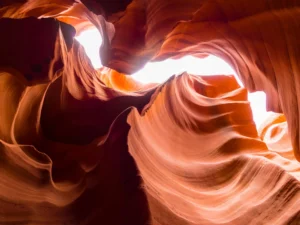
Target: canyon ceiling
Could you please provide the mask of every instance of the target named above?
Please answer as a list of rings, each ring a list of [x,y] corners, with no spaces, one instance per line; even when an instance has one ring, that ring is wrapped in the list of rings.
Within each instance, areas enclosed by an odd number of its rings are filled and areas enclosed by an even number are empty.
[[[0,224],[7,225],[173,225],[225,225],[300,224],[300,7],[300,0],[89,0],[0,0]],[[180,58],[187,55],[204,58],[211,54],[221,58],[234,68],[246,88],[240,86],[233,75],[199,76],[185,72],[170,78],[162,84],[141,84],[129,76],[142,68],[146,63]],[[82,46],[73,38],[78,34],[95,26],[103,37],[99,53],[103,67],[94,69]],[[246,92],[265,91],[267,98],[267,109],[274,112],[257,130],[252,115]]]

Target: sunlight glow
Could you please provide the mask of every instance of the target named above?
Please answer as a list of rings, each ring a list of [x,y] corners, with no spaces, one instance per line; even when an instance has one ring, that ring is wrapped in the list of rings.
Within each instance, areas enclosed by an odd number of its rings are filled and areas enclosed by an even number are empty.
[[[169,59],[164,61],[147,63],[141,70],[132,75],[133,78],[138,81],[145,84],[150,83],[161,83],[165,81],[173,75],[178,75],[185,71],[195,75],[227,75],[231,74],[235,76],[239,84],[243,87],[242,83],[235,72],[230,65],[220,58],[211,55],[203,59],[201,59],[191,56],[186,56],[180,59],[175,60]],[[83,46],[88,57],[89,57],[94,68],[97,69],[102,67],[99,52],[102,41],[99,31],[96,28],[89,30],[83,32],[74,38]],[[248,98],[252,109],[253,119],[257,127],[272,113],[266,111],[266,96],[264,92],[260,91],[259,92],[249,93]]]
[[[87,56],[88,56],[91,61],[92,64],[95,69],[101,68],[102,66],[100,58],[99,50],[102,43],[102,39],[100,34],[98,30],[95,28],[93,29],[87,30],[81,33],[77,36],[75,38],[84,48]]]
[[[235,74],[235,71],[223,60],[215,56],[211,55],[207,57],[202,59],[191,56],[186,56],[176,60],[170,59],[164,61],[158,62],[151,62],[145,65],[141,70],[131,76],[134,78],[134,79],[142,83],[161,83],[167,80],[171,76],[175,74],[180,74],[185,71],[191,74],[200,75],[220,75],[220,74],[224,75]],[[238,83],[239,81],[241,86],[242,84],[238,79]]]

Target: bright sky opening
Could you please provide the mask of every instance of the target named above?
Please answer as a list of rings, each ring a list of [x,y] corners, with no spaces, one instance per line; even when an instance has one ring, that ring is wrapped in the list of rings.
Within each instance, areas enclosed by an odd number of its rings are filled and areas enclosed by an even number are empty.
[[[139,71],[131,75],[134,79],[142,83],[161,83],[167,80],[171,76],[175,74],[179,74],[185,71],[192,74],[199,75],[218,75],[220,74],[225,75],[234,74],[240,86],[244,86],[231,66],[221,59],[212,55],[202,59],[191,56],[186,56],[180,59],[174,60],[170,59],[159,62],[149,62]],[[94,68],[97,69],[102,67],[99,53],[99,49],[102,43],[102,38],[97,28],[89,30],[83,32],[74,38],[84,47],[87,56],[89,57]],[[248,97],[253,113],[253,119],[257,127],[272,113],[266,111],[266,96],[264,92],[260,91],[259,92],[249,93]]]
[[[87,56],[89,57],[94,68],[97,69],[101,68],[102,66],[100,58],[99,50],[102,43],[102,39],[100,34],[96,27],[93,29],[87,30],[82,32],[77,36],[74,38],[83,46]]]

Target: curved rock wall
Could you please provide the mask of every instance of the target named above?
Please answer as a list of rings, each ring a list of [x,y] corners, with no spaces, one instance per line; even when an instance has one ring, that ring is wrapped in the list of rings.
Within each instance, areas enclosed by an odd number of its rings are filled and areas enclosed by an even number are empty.
[[[0,165],[0,224],[51,224],[55,225],[78,224],[130,225],[155,224],[165,225],[176,224],[238,224],[300,224],[299,109],[298,99],[300,48],[300,2],[296,0],[265,0],[253,2],[246,0],[204,0],[200,1],[166,0],[101,1],[89,0],[80,1],[66,0],[61,1],[22,0],[18,1],[1,1],[0,6]],[[257,132],[247,97],[247,90],[239,86],[234,77],[225,75],[202,77],[185,73],[171,78],[163,84],[139,84],[128,76],[150,61],[156,61],[188,55],[205,57],[209,54],[219,56],[232,65],[249,91],[261,90],[267,93],[268,109],[284,114],[273,114]],[[103,40],[100,52],[103,68],[95,70],[74,35],[95,26],[101,33]]]

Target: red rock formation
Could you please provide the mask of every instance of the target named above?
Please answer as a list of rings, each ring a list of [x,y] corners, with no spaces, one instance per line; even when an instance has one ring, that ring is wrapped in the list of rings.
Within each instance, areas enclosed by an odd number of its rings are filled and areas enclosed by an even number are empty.
[[[128,137],[129,150],[136,162],[144,182],[145,189],[147,193],[153,224],[181,224],[244,224],[250,222],[254,224],[288,224],[292,222],[299,222],[299,218],[293,218],[299,213],[300,205],[300,189],[298,181],[294,178],[300,171],[299,165],[281,156],[280,151],[269,150],[264,142],[259,139],[255,126],[252,120],[246,90],[238,87],[233,77],[218,76],[212,77],[197,77],[184,74],[166,84],[162,89],[157,91],[154,98],[141,114],[134,110],[129,114],[128,121],[131,127]]]
[[[103,224],[107,225],[178,224],[300,224],[299,145],[299,106],[298,99],[300,47],[300,1],[263,0],[255,2],[246,0],[212,1],[177,0],[167,1],[163,0],[103,1],[85,0],[81,2],[70,0],[31,0],[9,1],[0,1],[0,102],[0,224]],[[235,68],[247,89],[251,91],[262,90],[267,93],[268,109],[285,115],[276,115],[263,125],[258,134],[253,122],[246,89],[240,88],[232,76],[197,77],[187,74],[171,78],[164,84],[141,85],[127,76],[141,68],[146,62],[180,57],[188,54],[202,57],[213,54],[224,59]],[[95,26],[101,33],[103,41],[100,51],[102,62],[105,67],[99,70],[94,70],[82,47],[73,39],[75,34]]]

